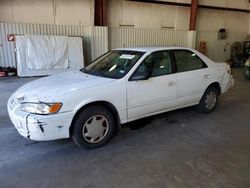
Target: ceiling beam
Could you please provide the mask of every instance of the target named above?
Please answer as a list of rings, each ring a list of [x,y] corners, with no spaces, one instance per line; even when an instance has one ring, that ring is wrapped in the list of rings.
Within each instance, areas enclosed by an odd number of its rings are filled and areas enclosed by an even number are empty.
[[[178,6],[187,7],[191,7],[191,4],[189,3],[172,2],[171,2],[155,0],[128,0],[126,1],[131,1],[145,3],[149,3],[158,4],[167,5]],[[243,12],[250,13],[250,10],[248,9],[233,8],[225,7],[214,6],[206,5],[198,5],[198,8],[203,8],[208,9],[219,10],[228,11]]]

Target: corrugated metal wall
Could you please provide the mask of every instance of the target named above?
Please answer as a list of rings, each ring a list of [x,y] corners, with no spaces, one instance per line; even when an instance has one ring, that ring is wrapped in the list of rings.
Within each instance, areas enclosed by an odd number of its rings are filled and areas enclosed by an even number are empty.
[[[229,59],[230,57],[231,51],[230,53],[230,48],[233,42],[238,41],[244,41],[247,35],[246,33],[228,33],[227,39],[225,40],[217,40],[217,32],[197,32],[196,48],[199,49],[200,40],[201,41],[206,41],[207,47],[207,53],[206,55],[210,58],[215,61],[223,62]]]
[[[16,67],[14,48],[14,42],[7,42],[7,35],[10,34],[22,35],[25,34],[51,35],[79,36],[83,37],[83,49],[85,57],[85,62],[87,63],[91,60],[95,59],[100,55],[108,51],[108,31],[107,27],[103,27],[81,26],[67,26],[59,25],[37,24],[32,24],[10,23],[0,23],[0,66],[6,66]]]
[[[113,27],[109,28],[109,48],[111,49],[120,47],[139,46],[145,46],[149,45],[154,46],[162,46],[166,45],[173,46],[187,46],[188,31],[181,31],[162,29],[152,29],[130,28],[111,28]]]
[[[149,46],[147,45],[162,46],[166,45],[173,46],[187,46],[188,36],[188,31],[180,31],[164,29],[152,29],[130,28],[114,28],[86,26],[66,26],[58,25],[36,24],[6,23],[0,23],[0,66],[9,66],[16,67],[14,48],[14,42],[7,42],[7,34],[14,34],[19,35],[28,34],[51,35],[82,36],[83,38],[83,48],[85,56],[85,60],[86,64],[100,55],[111,49],[119,47],[140,46]],[[228,33],[228,38],[225,40],[217,40],[217,32],[197,32],[196,48],[198,49],[200,41],[207,41],[207,56],[216,61],[224,61],[230,58],[230,47],[233,42],[238,41],[242,41],[246,38],[246,33]]]

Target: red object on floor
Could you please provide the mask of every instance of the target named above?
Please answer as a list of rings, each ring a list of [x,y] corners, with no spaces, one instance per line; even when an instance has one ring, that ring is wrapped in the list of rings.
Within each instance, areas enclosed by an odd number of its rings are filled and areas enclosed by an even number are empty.
[[[7,74],[3,71],[0,71],[0,77],[5,77],[6,75]]]

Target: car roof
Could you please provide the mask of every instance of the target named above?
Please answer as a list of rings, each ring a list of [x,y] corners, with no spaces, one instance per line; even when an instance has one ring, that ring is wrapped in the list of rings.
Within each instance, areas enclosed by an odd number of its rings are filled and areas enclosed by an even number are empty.
[[[156,51],[169,50],[188,50],[199,55],[209,66],[213,65],[212,62],[215,63],[212,60],[207,57],[196,50],[191,48],[186,47],[172,46],[143,46],[139,47],[127,47],[112,49],[115,50],[134,51],[138,51],[142,52],[151,53]]]
[[[193,50],[190,48],[185,47],[169,46],[141,46],[139,47],[127,47],[112,49],[115,50],[123,50],[134,51],[149,52],[157,51],[166,50],[180,49],[189,50]]]

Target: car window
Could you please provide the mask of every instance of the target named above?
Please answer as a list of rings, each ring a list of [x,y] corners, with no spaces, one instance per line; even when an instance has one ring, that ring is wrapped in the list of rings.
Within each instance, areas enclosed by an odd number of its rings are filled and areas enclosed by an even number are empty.
[[[207,67],[207,65],[194,53],[190,51],[184,50],[177,50],[179,51],[174,51],[175,61],[176,59],[177,72],[182,72],[194,70],[201,69]]]
[[[129,71],[143,55],[145,53],[143,52],[136,51],[122,50],[114,50],[105,54],[86,67],[86,68],[82,70],[83,72],[95,75],[100,76],[118,79],[124,77]]]
[[[170,53],[166,51],[162,52],[155,52],[150,55],[140,64],[135,73],[135,74],[139,74],[145,72],[147,72],[149,76],[149,77],[153,77],[157,76],[166,75],[172,73],[172,69],[171,58]]]

